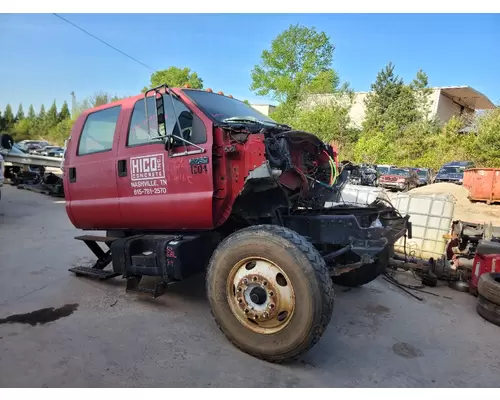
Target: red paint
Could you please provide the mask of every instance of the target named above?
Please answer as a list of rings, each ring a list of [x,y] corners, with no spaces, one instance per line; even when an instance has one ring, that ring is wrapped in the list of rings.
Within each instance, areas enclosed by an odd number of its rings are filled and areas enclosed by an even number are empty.
[[[177,258],[175,252],[173,248],[169,247],[167,247],[166,250],[166,257],[169,258],[173,258],[173,259]]]
[[[469,169],[464,172],[463,186],[468,189],[470,200],[485,201],[489,203],[500,202],[500,169],[488,168],[476,168],[472,169]]]
[[[222,224],[229,217],[234,201],[243,187],[246,176],[265,161],[263,134],[250,135],[244,144],[235,142],[219,128],[214,129],[212,121],[205,115],[178,89],[172,89],[192,112],[201,119],[206,129],[207,141],[201,145],[206,151],[201,154],[169,158],[162,143],[149,144],[133,147],[126,147],[127,136],[134,106],[137,101],[143,99],[143,95],[139,95],[88,110],[80,115],[73,127],[64,162],[65,171],[76,168],[77,182],[70,183],[68,174],[63,175],[66,195],[66,211],[74,226],[81,229],[212,229]],[[90,113],[118,105],[122,107],[116,127],[112,150],[90,155],[77,156],[78,140],[86,119]],[[134,190],[131,186],[131,158],[150,156],[164,153],[166,193],[147,194],[156,188],[144,187],[134,188],[143,191],[144,195],[134,195]],[[207,173],[193,174],[189,164],[190,158],[208,157]],[[127,160],[127,177],[119,177],[117,166],[118,160]],[[225,155],[224,147],[235,144],[236,152]],[[173,152],[184,152],[184,147],[176,148]],[[187,150],[196,150],[191,145]],[[213,157],[214,152],[222,157]],[[148,160],[145,165],[151,165]]]
[[[381,175],[380,177],[380,181],[383,182],[391,182],[404,183],[406,180],[406,178],[401,176],[402,175],[391,175],[387,174],[385,175]]]
[[[69,174],[64,175],[67,214],[75,227],[82,229],[180,229],[213,229],[212,208],[213,184],[212,173],[212,122],[184,96],[179,89],[173,89],[187,107],[202,120],[207,133],[207,142],[200,146],[206,149],[205,154],[169,158],[162,142],[133,147],[126,147],[127,137],[134,105],[139,100],[144,99],[142,94],[86,111],[80,115],[73,127],[65,158],[65,171],[72,167],[76,168],[77,181],[73,183],[69,182]],[[112,150],[96,154],[77,156],[78,140],[87,116],[92,112],[117,105],[122,107],[115,132]],[[165,163],[164,167],[167,193],[149,194],[154,188],[143,188],[144,195],[134,195],[134,189],[131,185],[131,158],[163,154]],[[207,174],[191,175],[189,159],[206,155],[210,159]],[[118,177],[117,161],[127,159],[127,177]],[[184,147],[174,149],[174,153],[184,151]],[[188,146],[188,150],[195,150],[194,146]]]
[[[470,282],[470,286],[473,291],[477,291],[478,284],[480,276],[485,273],[496,272],[500,272],[500,254],[490,254],[484,255],[476,254],[474,258],[472,270],[472,274]]]

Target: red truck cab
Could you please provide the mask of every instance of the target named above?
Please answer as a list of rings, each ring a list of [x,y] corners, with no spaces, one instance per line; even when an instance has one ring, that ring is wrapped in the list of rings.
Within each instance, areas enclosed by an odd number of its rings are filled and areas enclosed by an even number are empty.
[[[66,149],[64,163],[64,182],[67,214],[75,227],[87,230],[133,229],[166,230],[209,230],[220,226],[231,214],[235,199],[240,195],[249,173],[266,162],[265,134],[244,135],[243,140],[238,140],[238,134],[228,135],[220,127],[224,120],[242,116],[275,126],[276,122],[240,101],[224,95],[196,89],[171,89],[173,95],[163,94],[165,133],[159,136],[155,96],[148,96],[148,109],[146,113],[145,95],[138,95],[88,110],[82,113],[74,124]],[[328,157],[333,163],[337,163],[335,151],[310,134],[298,132],[298,139],[302,144],[297,146],[294,161],[301,165],[303,143],[310,142],[313,150],[322,145],[332,153],[330,157],[324,149],[318,154],[328,166]],[[302,174],[289,172],[279,179],[290,187],[309,185]],[[170,151],[165,151],[165,138],[180,133],[188,138],[188,143],[176,141]]]
[[[67,146],[64,163],[67,213],[74,226],[83,229],[160,229],[178,228],[180,220],[185,229],[209,229],[213,227],[212,210],[212,199],[214,190],[212,178],[212,163],[206,159],[212,157],[213,135],[213,122],[201,112],[189,97],[179,89],[173,91],[177,94],[165,100],[165,117],[167,133],[172,133],[177,123],[175,115],[179,116],[183,130],[193,130],[191,141],[204,150],[194,146],[187,146],[187,150],[198,154],[182,155],[186,150],[183,144],[174,145],[170,159],[165,149],[164,140],[151,134],[151,127],[155,125],[155,96],[148,97],[149,127],[146,119],[145,100],[143,94],[128,98],[83,112],[74,124]],[[199,165],[194,167],[189,161],[194,158],[198,159]]]

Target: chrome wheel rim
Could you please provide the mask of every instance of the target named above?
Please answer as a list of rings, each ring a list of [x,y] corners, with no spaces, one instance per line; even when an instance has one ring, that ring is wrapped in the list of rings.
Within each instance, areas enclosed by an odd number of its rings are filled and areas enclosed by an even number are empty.
[[[295,310],[295,294],[291,281],[285,272],[277,265],[270,260],[259,257],[249,257],[240,261],[231,269],[227,281],[227,292],[228,302],[233,313],[239,321],[247,328],[255,332],[263,334],[272,334],[281,331],[290,322]]]

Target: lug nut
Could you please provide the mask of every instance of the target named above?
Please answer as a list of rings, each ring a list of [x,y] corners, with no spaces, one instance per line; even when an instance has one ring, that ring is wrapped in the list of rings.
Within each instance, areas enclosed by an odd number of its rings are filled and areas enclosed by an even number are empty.
[[[258,319],[258,315],[254,315],[254,319],[257,320]]]
[[[238,303],[242,303],[243,299],[242,301],[242,298],[239,298],[238,301]]]
[[[267,281],[263,281],[262,283],[265,287],[267,285]]]
[[[245,284],[249,283],[248,282],[248,281],[245,277],[243,280],[244,285]]]
[[[247,308],[245,308],[244,312],[246,315],[249,311],[249,309]]]
[[[263,313],[263,318],[268,318],[269,314],[266,312]]]
[[[274,303],[270,303],[269,306],[272,310],[273,309],[275,308],[275,304]]]
[[[257,281],[258,278],[255,276],[253,278],[254,283],[256,281]]]
[[[241,286],[240,288],[239,286],[237,289],[238,292],[241,292],[242,290]]]
[[[270,291],[269,294],[270,297],[273,297],[274,296],[274,292]]]

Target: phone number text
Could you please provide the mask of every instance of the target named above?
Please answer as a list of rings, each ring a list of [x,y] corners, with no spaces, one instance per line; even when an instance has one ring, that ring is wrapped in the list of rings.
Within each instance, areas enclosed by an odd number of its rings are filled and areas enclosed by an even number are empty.
[[[154,195],[165,194],[167,193],[167,189],[165,188],[142,188],[140,189],[133,189],[133,194],[136,195]]]

